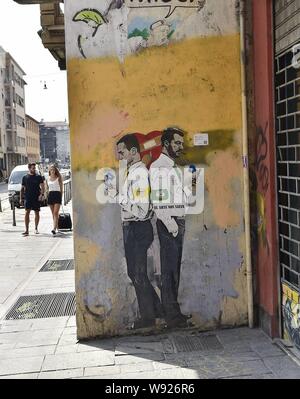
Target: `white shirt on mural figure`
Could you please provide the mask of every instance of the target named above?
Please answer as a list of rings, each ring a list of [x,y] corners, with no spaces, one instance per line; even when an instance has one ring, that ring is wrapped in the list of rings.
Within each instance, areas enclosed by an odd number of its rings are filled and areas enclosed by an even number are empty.
[[[117,197],[121,208],[121,218],[123,222],[130,221],[144,221],[152,218],[152,207],[150,201],[150,189],[149,174],[148,170],[143,162],[140,161],[135,163],[125,170],[120,183],[120,191],[117,190],[115,179],[106,183],[107,192],[110,197],[116,199]]]
[[[176,223],[173,217],[184,217],[186,213],[186,208],[190,195],[191,197],[192,192],[189,187],[184,187],[183,172],[175,163],[173,159],[162,153],[158,159],[151,164],[150,171],[151,193],[151,197],[153,204],[153,208],[156,215],[165,225],[169,232]]]

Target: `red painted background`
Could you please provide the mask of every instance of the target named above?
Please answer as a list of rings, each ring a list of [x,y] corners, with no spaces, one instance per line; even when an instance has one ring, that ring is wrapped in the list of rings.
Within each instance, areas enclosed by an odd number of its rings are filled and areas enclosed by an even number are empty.
[[[278,277],[279,273],[278,258],[278,249],[276,189],[275,129],[274,124],[275,120],[274,109],[274,65],[273,42],[273,19],[272,0],[253,0],[254,77],[256,138],[255,171],[257,182],[257,191],[263,200],[265,209],[265,242],[259,234],[257,250],[257,290],[259,306],[264,316],[263,324],[268,333],[273,337],[279,335],[279,302]]]

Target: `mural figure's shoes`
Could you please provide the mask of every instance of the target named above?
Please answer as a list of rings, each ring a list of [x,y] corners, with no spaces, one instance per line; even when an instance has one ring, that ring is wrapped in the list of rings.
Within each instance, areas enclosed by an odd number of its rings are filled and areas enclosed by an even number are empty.
[[[155,326],[155,319],[137,319],[133,324],[132,329],[138,329],[147,328]]]
[[[179,317],[169,320],[167,320],[167,327],[170,328],[183,328],[188,327],[187,319],[184,317]]]
[[[192,316],[191,314],[187,315],[182,314],[181,316],[186,320],[188,321],[189,320],[193,317]]]

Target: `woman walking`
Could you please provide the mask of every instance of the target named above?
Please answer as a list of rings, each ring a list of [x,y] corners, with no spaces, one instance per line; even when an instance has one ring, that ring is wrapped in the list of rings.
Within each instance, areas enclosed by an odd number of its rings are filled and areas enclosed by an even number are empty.
[[[49,190],[48,199],[48,204],[50,207],[53,217],[53,230],[51,231],[54,237],[56,235],[58,228],[58,224],[59,212],[62,202],[63,186],[63,182],[62,177],[58,169],[55,165],[51,165],[49,172],[48,186]]]

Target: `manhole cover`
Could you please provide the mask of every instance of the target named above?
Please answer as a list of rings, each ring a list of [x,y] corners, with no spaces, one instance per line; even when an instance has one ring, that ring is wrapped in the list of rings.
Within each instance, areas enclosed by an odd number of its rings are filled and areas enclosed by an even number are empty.
[[[40,272],[58,271],[73,270],[74,270],[74,260],[72,259],[67,259],[63,260],[48,260],[45,264],[40,270]]]
[[[174,335],[173,338],[174,344],[178,352],[188,352],[197,351],[212,350],[216,350],[223,349],[223,346],[215,335],[201,336],[186,336]]]
[[[5,318],[7,320],[27,319],[44,318],[58,317],[65,316],[71,316],[75,315],[75,293],[56,293],[52,294],[32,296],[23,296],[19,298],[14,306],[9,311]]]

